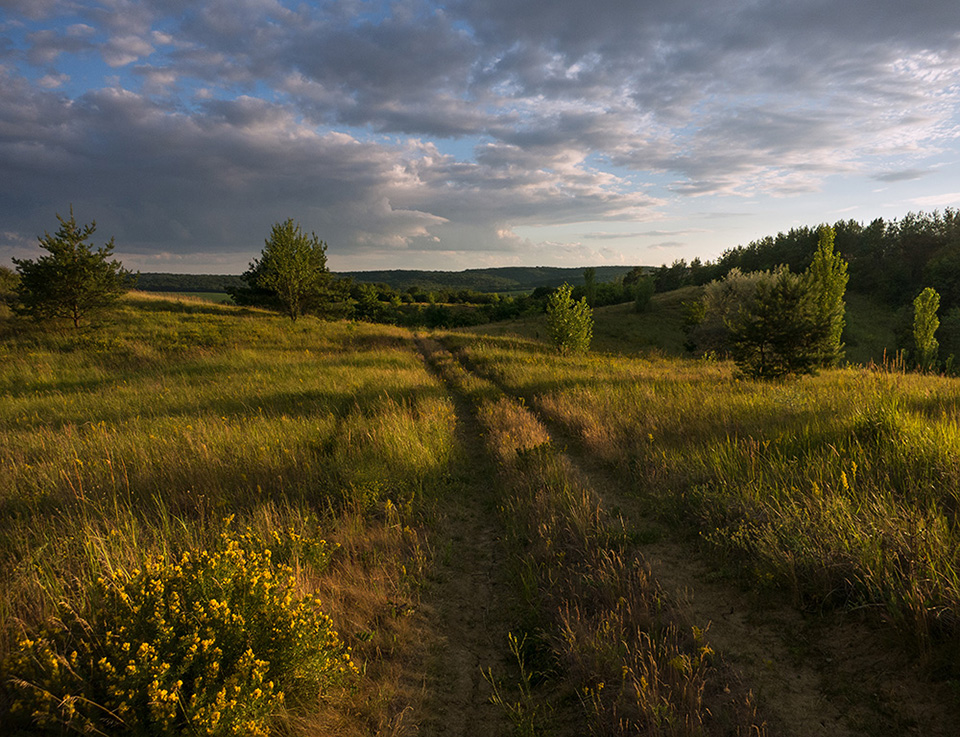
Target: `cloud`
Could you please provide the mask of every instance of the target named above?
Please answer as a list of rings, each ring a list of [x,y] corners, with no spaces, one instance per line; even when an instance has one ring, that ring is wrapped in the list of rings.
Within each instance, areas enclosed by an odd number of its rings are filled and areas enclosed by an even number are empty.
[[[921,208],[934,208],[951,207],[955,208],[960,207],[960,192],[948,193],[921,197],[910,199],[911,204]]]
[[[270,223],[292,216],[324,236],[334,250],[397,252],[462,251],[511,248],[497,233],[516,224],[644,216],[655,202],[641,193],[618,191],[616,178],[572,162],[560,173],[537,169],[518,179],[502,166],[460,161],[440,153],[434,145],[411,140],[395,144],[368,142],[338,132],[320,133],[300,121],[294,109],[254,97],[206,101],[195,113],[185,113],[122,88],[93,91],[75,101],[27,88],[24,81],[7,76],[0,87],[0,100],[20,99],[19,105],[0,108],[13,133],[30,145],[0,146],[0,168],[21,170],[22,177],[1,184],[0,218],[27,232],[36,231],[72,202],[79,217],[96,218],[117,238],[119,252],[147,253],[155,250],[186,254],[199,247],[215,251],[236,248],[244,262],[255,254]]]
[[[704,229],[686,229],[684,230],[652,230],[629,232],[594,232],[582,234],[581,238],[592,240],[608,240],[631,239],[654,237],[679,236],[694,233],[703,233],[708,231]]]
[[[871,175],[871,178],[877,181],[888,183],[916,180],[928,175],[931,171],[922,169],[905,169],[901,170],[885,172]]]
[[[536,4],[502,0],[456,0],[441,7],[427,0],[302,4],[265,0],[31,0],[5,0],[9,18],[0,93],[1,227],[34,231],[39,220],[72,200],[104,212],[138,252],[249,249],[272,220],[295,215],[357,254],[494,252],[507,255],[536,244],[503,235],[520,226],[661,219],[667,204],[698,197],[789,198],[816,192],[830,176],[901,182],[925,175],[920,163],[953,145],[960,134],[960,5],[953,0],[852,0],[848,3],[669,0],[590,4],[575,0]],[[662,249],[692,230],[646,231],[590,233],[590,239],[663,238]]]

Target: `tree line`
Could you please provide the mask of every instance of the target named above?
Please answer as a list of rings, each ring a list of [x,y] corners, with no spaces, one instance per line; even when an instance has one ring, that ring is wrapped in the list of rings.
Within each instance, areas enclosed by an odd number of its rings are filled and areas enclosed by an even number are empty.
[[[756,378],[776,378],[792,374],[814,373],[817,369],[836,365],[843,356],[843,338],[846,321],[844,296],[851,277],[848,263],[835,248],[836,233],[833,227],[825,225],[818,228],[818,242],[804,271],[795,274],[787,263],[765,270],[744,271],[735,266],[721,277],[706,284],[698,298],[687,303],[684,330],[687,336],[687,349],[698,354],[731,357],[744,373]],[[941,324],[938,314],[942,298],[936,289],[926,286],[900,312],[901,323],[909,323],[900,337],[900,357],[920,369],[953,371],[953,354],[940,361],[940,342],[935,335]],[[954,307],[947,319],[955,323],[960,316],[960,309]]]
[[[928,286],[940,293],[942,309],[960,308],[960,211],[949,208],[943,212],[911,213],[900,219],[886,220],[878,218],[865,225],[854,220],[838,221],[831,226],[835,234],[835,248],[849,264],[849,287],[852,291],[871,295],[878,300],[895,307],[910,305],[917,294]],[[743,273],[769,271],[785,265],[796,274],[810,267],[819,239],[819,226],[803,226],[726,250],[715,261],[679,260],[654,270],[654,279],[658,293],[689,285],[701,286],[724,277],[735,268]]]
[[[484,295],[478,309],[451,311],[452,306],[429,302],[425,308],[413,302],[418,298],[432,299],[432,295],[412,288],[402,295],[384,285],[371,285],[335,277],[326,266],[326,244],[290,219],[274,224],[261,252],[230,292],[236,304],[263,306],[281,311],[294,321],[307,314],[436,327],[468,326],[531,312],[546,312],[549,332],[554,343],[563,353],[585,351],[592,336],[592,307],[633,300],[637,310],[644,310],[655,288],[682,271],[702,274],[701,264],[692,269],[678,262],[651,275],[641,266],[611,282],[597,282],[595,268],[583,271],[583,287],[541,288],[521,298]],[[835,365],[842,355],[845,318],[844,295],[850,278],[849,263],[836,247],[837,229],[824,225],[818,229],[816,246],[810,255],[792,254],[807,267],[798,274],[785,262],[773,269],[745,271],[736,265],[706,284],[701,297],[688,306],[687,330],[689,347],[702,353],[723,353],[733,358],[744,373],[757,378],[774,378]],[[38,240],[48,254],[37,259],[15,259],[17,274],[0,272],[0,286],[14,284],[17,311],[42,321],[66,317],[77,327],[95,313],[110,308],[133,283],[133,275],[112,259],[113,239],[97,250],[89,243],[97,225],[78,225],[71,209],[69,219],[56,215],[61,225],[55,235],[46,234]],[[937,368],[940,292],[928,286],[913,300],[912,359],[923,369]],[[783,254],[806,239],[805,231],[796,230],[761,245],[729,251],[717,261],[722,265],[749,262],[745,255]],[[948,232],[957,218],[954,210],[925,219],[925,228]],[[946,263],[950,247],[941,246],[918,273],[941,273],[936,265]],[[899,232],[923,230],[915,217],[910,228],[898,224]]]

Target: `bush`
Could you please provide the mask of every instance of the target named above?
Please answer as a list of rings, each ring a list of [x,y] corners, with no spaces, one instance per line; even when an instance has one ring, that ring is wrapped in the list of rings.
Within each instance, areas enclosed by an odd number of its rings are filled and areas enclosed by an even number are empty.
[[[35,633],[25,632],[4,665],[4,680],[10,684],[10,718],[16,723],[50,732],[161,734],[191,733],[265,735],[285,704],[314,699],[332,686],[346,682],[357,669],[315,597],[296,598],[292,567],[273,562],[274,553],[249,532],[239,535],[224,532],[217,550],[185,552],[177,559],[161,556],[129,574],[119,572],[95,584],[87,606],[80,611],[62,603],[56,616]],[[292,532],[274,539],[280,555],[304,541]],[[319,540],[309,549],[314,562],[327,560],[332,550]]]
[[[564,284],[553,292],[547,300],[546,310],[548,329],[552,342],[560,353],[584,353],[588,350],[592,338],[593,322],[592,311],[584,297],[575,302],[572,297],[572,287],[568,284]]]

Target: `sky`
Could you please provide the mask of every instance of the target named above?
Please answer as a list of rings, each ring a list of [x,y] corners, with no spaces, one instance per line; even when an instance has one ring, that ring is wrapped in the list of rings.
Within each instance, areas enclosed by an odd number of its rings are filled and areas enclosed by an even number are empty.
[[[96,246],[114,237],[116,254],[130,270],[240,274],[258,256],[273,224],[291,218],[326,242],[331,269],[459,269],[498,266],[660,265],[681,258],[713,259],[729,248],[794,227],[851,219],[862,222],[960,206],[960,7],[956,0],[564,0],[337,1],[255,0],[0,0],[0,264],[41,255],[37,238],[58,228],[57,213],[97,223]]]

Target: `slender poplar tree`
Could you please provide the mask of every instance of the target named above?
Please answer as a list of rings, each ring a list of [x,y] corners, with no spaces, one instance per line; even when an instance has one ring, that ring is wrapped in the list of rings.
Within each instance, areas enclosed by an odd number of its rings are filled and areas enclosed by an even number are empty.
[[[926,370],[932,369],[936,363],[939,343],[935,336],[940,324],[937,314],[940,302],[940,296],[933,288],[927,287],[914,299],[914,322],[913,333],[916,352],[916,358],[919,368]]]
[[[848,280],[848,263],[834,250],[835,230],[827,224],[820,227],[818,248],[805,276],[813,298],[816,317],[825,327],[824,336],[819,352],[818,364],[825,367],[835,365],[842,356],[843,346],[841,339],[845,323],[845,306],[844,297]]]

